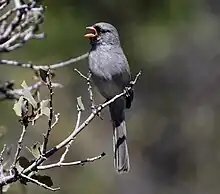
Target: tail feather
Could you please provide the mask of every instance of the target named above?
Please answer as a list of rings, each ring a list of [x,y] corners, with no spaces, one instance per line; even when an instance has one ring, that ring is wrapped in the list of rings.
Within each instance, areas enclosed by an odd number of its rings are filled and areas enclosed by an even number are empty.
[[[119,173],[128,172],[130,168],[129,159],[128,149],[126,139],[126,127],[124,111],[125,105],[125,99],[121,98],[110,104],[110,112],[112,120],[113,128],[113,141],[114,161],[114,165],[116,169]]]
[[[128,172],[130,168],[129,157],[127,144],[126,139],[126,125],[124,120],[120,125],[120,126],[114,128],[113,135],[113,142],[114,160],[114,165],[116,169],[119,173]]]

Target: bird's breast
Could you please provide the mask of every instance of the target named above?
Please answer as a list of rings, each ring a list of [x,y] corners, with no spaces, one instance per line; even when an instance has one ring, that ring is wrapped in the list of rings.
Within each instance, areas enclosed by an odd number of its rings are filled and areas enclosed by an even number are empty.
[[[125,85],[129,82],[129,73],[128,68],[127,61],[123,53],[113,52],[110,50],[106,51],[100,50],[94,50],[96,51],[91,51],[89,57],[89,67],[90,71],[92,74],[92,78],[95,84],[98,88],[101,94],[106,98],[111,98],[116,95],[120,93],[123,89]]]

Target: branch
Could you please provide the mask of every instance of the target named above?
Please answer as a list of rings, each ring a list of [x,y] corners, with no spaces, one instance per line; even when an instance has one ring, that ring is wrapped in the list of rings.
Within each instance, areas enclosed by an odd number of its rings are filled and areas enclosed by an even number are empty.
[[[14,99],[18,100],[21,95],[22,97],[24,90],[22,89],[13,89],[14,83],[11,81],[9,81],[5,83],[0,85],[0,102],[1,100],[10,99]],[[28,87],[29,90],[31,91],[36,90],[37,92],[40,88],[42,84],[42,82],[40,81],[38,82],[33,85]]]
[[[0,154],[0,166],[1,166],[4,158],[3,157],[4,152],[5,154],[6,148],[6,144],[4,144],[3,148]]]
[[[14,159],[12,166],[12,168],[14,168],[20,155],[21,149],[22,149],[22,145],[24,138],[25,135],[27,130],[28,124],[24,123],[22,127],[23,129],[20,137],[17,144],[17,148]]]
[[[85,53],[85,54],[78,56],[79,57],[69,59],[69,60],[54,64],[48,65],[34,65],[30,63],[22,63],[17,61],[11,60],[0,60],[0,65],[8,65],[20,67],[24,68],[28,68],[33,70],[37,70],[36,71],[40,69],[50,69],[52,70],[64,67],[82,60],[88,57],[88,53]]]
[[[93,162],[100,159],[106,155],[104,152],[98,156],[92,158],[88,158],[84,160],[80,161],[68,162],[64,163],[66,162],[60,162],[53,164],[46,165],[40,166],[37,167],[38,170],[44,170],[53,168],[58,167],[72,166],[75,165],[84,165],[84,164]]]
[[[28,180],[29,181],[38,185],[39,186],[40,186],[51,191],[55,191],[60,190],[59,186],[58,188],[52,188],[43,183],[39,182],[39,181],[28,176],[22,173],[21,172],[20,177],[21,177]]]
[[[47,72],[47,76],[46,79],[47,83],[46,84],[48,88],[50,96],[49,103],[49,114],[48,125],[48,129],[45,135],[44,136],[44,140],[43,145],[42,152],[44,155],[47,149],[47,145],[49,140],[50,133],[52,129],[53,111],[54,113],[53,108],[53,92],[51,78],[50,68]]]
[[[28,4],[22,5],[22,4],[20,0],[14,0],[14,5],[15,7],[4,14],[0,17],[1,26],[0,45],[0,52],[9,52],[16,49],[21,47],[22,46],[28,41],[31,39],[35,38],[36,39],[40,39],[44,38],[44,34],[43,33],[39,34],[35,34],[38,28],[39,24],[41,24],[43,20],[43,7],[36,7],[36,2],[31,0]],[[9,18],[15,12],[15,16],[10,22]]]
[[[77,117],[77,121],[75,127],[75,131],[79,126],[81,118],[82,110],[79,105],[78,103],[77,106],[77,110],[78,112]],[[65,156],[66,156],[73,141],[72,139],[66,146],[65,152],[63,153],[60,159],[59,163],[61,163],[65,160]]]
[[[93,111],[94,111],[96,107],[93,95],[91,83],[91,75],[90,71],[88,76],[83,75],[79,70],[75,68],[74,71],[76,71],[82,78],[86,80],[88,88],[88,92],[91,105],[92,112]]]

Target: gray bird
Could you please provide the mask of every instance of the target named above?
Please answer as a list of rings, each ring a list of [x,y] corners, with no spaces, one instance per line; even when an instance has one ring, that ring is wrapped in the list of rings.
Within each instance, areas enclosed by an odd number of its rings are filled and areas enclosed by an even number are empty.
[[[126,58],[120,44],[119,35],[115,27],[108,23],[101,22],[93,25],[94,26],[87,27],[88,33],[84,36],[90,39],[91,49],[89,53],[89,69],[92,75],[92,79],[102,95],[107,101],[116,95],[121,93],[129,83],[131,79],[129,66]],[[127,139],[126,135],[125,112],[125,108],[130,108],[133,97],[133,91],[130,91],[128,95],[120,98],[113,102],[109,107],[113,128],[113,139],[114,161],[114,165],[116,169],[119,173],[128,172],[130,168],[129,159],[128,149],[126,139]]]

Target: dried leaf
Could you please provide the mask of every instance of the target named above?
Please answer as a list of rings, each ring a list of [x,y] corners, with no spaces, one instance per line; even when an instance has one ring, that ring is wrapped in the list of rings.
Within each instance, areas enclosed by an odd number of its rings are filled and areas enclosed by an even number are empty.
[[[14,110],[16,115],[20,117],[22,116],[22,108],[24,100],[23,96],[21,96],[17,102],[16,101],[13,107],[13,111]]]
[[[42,100],[40,103],[41,114],[46,115],[48,118],[50,115],[50,109],[46,106],[48,106],[49,100],[48,99],[46,100]]]
[[[31,164],[28,159],[22,156],[18,158],[19,165],[23,168],[26,168],[31,165]]]
[[[59,83],[53,83],[50,85],[54,88],[63,88],[63,85]]]
[[[7,192],[11,185],[12,184],[6,184],[8,185],[3,186],[2,191],[3,192]]]
[[[82,97],[80,96],[81,97],[77,97],[77,105],[79,106],[80,110],[84,111],[85,109],[82,101]]]
[[[36,109],[37,107],[37,103],[33,97],[31,93],[29,88],[28,87],[28,86],[24,80],[21,85],[23,88],[23,95],[26,100]]]
[[[19,174],[20,173],[25,169],[22,167],[20,167],[22,166],[18,163],[16,164],[16,168]]]
[[[41,152],[42,146],[40,142],[37,142],[30,148],[27,147],[27,148],[32,155],[36,158],[38,158],[41,154]]]
[[[50,176],[44,175],[33,175],[31,178],[35,179],[42,183],[43,183],[49,187],[53,186],[53,182]]]
[[[39,70],[39,74],[43,82],[44,81],[46,83],[47,83],[48,71],[48,69],[46,69],[40,68]]]

